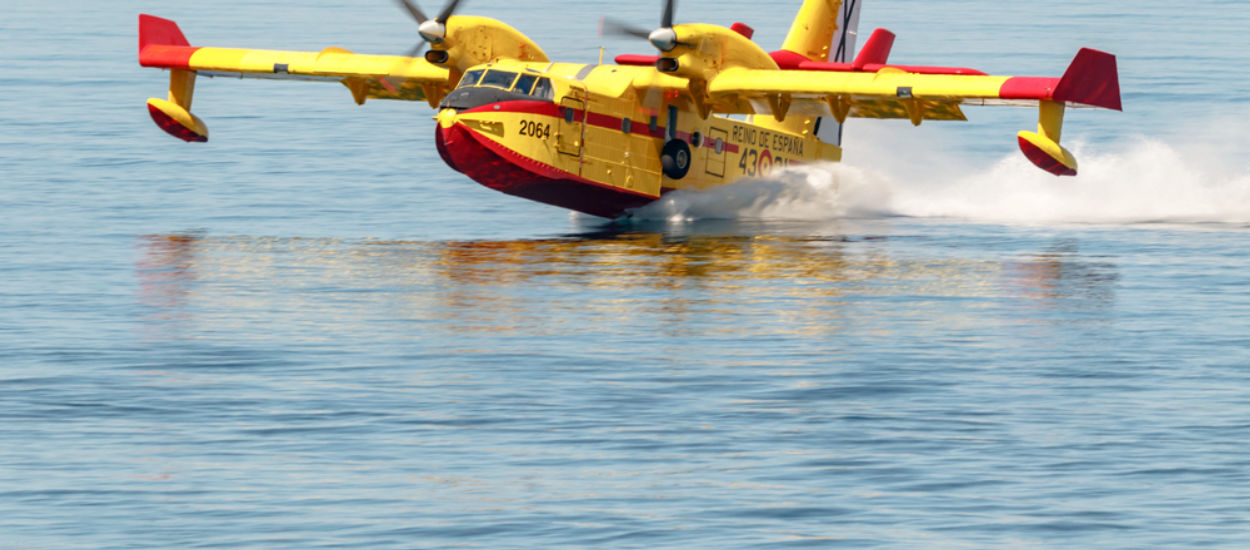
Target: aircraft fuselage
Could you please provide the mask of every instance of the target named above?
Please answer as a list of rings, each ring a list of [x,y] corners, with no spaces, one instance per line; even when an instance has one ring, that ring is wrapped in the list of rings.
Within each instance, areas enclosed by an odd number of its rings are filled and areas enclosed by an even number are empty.
[[[682,100],[687,81],[658,74],[652,68],[617,65],[501,62],[469,69],[457,87],[446,96],[439,108],[436,138],[440,154],[450,166],[486,186],[513,195],[603,217],[614,218],[676,189],[707,189],[744,178],[763,177],[780,168],[798,164],[840,160],[841,148],[816,139],[813,118],[798,132],[782,129],[769,114],[741,120],[714,115],[701,119],[694,105]]]

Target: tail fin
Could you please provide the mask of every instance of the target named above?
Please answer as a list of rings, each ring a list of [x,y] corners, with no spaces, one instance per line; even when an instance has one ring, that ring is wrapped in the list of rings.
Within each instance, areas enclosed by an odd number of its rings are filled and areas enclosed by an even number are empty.
[[[857,63],[862,60],[855,57],[855,52],[860,12],[864,0],[844,0],[840,2],[833,0],[836,7],[832,22],[836,26],[827,50],[832,53],[825,59],[812,59],[816,61],[825,61],[845,63],[855,59]],[[843,125],[835,117],[823,117],[816,120],[815,132],[820,141],[837,146],[841,146]],[[879,37],[875,34],[870,39],[865,52],[870,55],[863,60],[866,64],[869,59],[887,58],[893,42],[893,35],[887,32],[888,36],[883,35]],[[795,25],[790,32],[793,36],[801,21],[796,18]],[[816,3],[827,4],[831,3],[807,0],[803,6]],[[801,9],[800,17],[804,14]]]
[[[793,68],[806,61],[848,63],[854,56],[860,7],[864,0],[804,0],[785,40],[782,49],[770,54],[780,66]],[[755,119],[756,124],[792,132],[813,132],[825,143],[841,145],[841,124],[833,117],[812,118],[790,117],[782,121]],[[888,56],[889,45],[884,50]]]
[[[860,10],[863,0],[844,0],[839,7],[836,20],[837,29],[835,31],[831,46],[832,53],[826,61],[837,62],[845,62],[851,59],[855,54]]]
[[[808,60],[815,61],[848,62],[854,54],[859,14],[858,6],[862,4],[862,0],[805,0],[798,13],[783,45],[783,50],[801,55]]]

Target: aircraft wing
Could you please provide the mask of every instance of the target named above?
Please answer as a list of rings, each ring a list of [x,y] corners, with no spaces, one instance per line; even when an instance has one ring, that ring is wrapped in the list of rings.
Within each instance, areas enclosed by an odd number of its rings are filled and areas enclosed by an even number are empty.
[[[1114,55],[1083,48],[1062,78],[999,76],[972,74],[935,74],[912,71],[910,67],[880,67],[874,71],[766,70],[732,69],[721,72],[708,83],[708,96],[716,112],[758,114],[819,116],[910,119],[915,125],[924,120],[966,120],[960,105],[1004,105],[1035,106],[1044,101],[1077,107],[1084,106],[1121,110],[1118,80]]]
[[[1022,131],[1017,134],[1020,150],[1037,166],[1056,175],[1075,175],[1077,164],[1071,153],[1059,145],[1065,107],[1092,107],[1122,110],[1116,60],[1113,55],[1092,49],[1081,49],[1061,78],[1001,76],[967,73],[963,70],[932,67],[865,67],[861,69],[771,70],[732,68],[719,73],[707,84],[707,100],[716,112],[751,114],[770,114],[782,120],[790,113],[814,117],[832,116],[841,123],[848,117],[879,118],[905,118],[918,125],[925,120],[966,120],[960,107],[964,105],[1009,105],[1038,106],[1038,132]]]
[[[153,119],[166,131],[187,141],[206,141],[207,132],[202,123],[189,112],[196,75],[256,78],[337,81],[347,86],[357,104],[363,104],[367,98],[426,101],[434,108],[451,87],[448,69],[431,64],[423,58],[356,54],[340,48],[327,48],[319,52],[312,52],[192,47],[174,21],[144,14],[139,16],[139,61],[141,66],[171,69],[170,100],[150,99],[148,103]]]

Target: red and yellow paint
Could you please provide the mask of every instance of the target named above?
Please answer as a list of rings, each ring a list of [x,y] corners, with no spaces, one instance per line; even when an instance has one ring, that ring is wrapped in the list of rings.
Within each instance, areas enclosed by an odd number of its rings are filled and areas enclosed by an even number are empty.
[[[841,160],[841,148],[818,138],[818,124],[851,118],[903,118],[917,125],[926,120],[964,120],[962,105],[1036,105],[1039,110],[1038,132],[1019,131],[1018,144],[1028,159],[1057,176],[1076,174],[1076,160],[1059,143],[1066,106],[1121,108],[1114,56],[1082,49],[1062,78],[991,76],[969,68],[888,65],[894,35],[882,30],[875,32],[852,62],[829,62],[829,48],[841,3],[836,0],[806,0],[782,49],[767,53],[752,41],[748,26],[673,25],[674,46],[658,56],[620,56],[613,65],[554,64],[533,42],[505,24],[489,18],[456,15],[446,20],[446,39],[433,44],[426,59],[355,54],[338,48],[307,52],[192,47],[173,21],[140,15],[140,65],[170,69],[169,99],[149,99],[151,118],[167,132],[187,141],[207,141],[207,127],[190,112],[197,74],[339,81],[347,87],[358,104],[371,98],[425,101],[437,109],[436,146],[447,164],[484,185],[506,193],[599,216],[617,217],[674,189],[706,189],[798,164]],[[545,82],[541,94],[535,80]]]

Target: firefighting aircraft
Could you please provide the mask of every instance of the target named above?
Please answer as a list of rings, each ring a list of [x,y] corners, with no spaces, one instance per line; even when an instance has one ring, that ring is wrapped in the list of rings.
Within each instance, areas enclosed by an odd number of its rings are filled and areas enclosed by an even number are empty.
[[[852,117],[909,119],[916,126],[927,120],[965,120],[963,105],[1035,105],[1039,112],[1038,130],[1018,132],[1018,146],[1032,163],[1055,175],[1076,175],[1077,160],[1059,144],[1065,107],[1122,109],[1115,56],[1082,48],[1061,78],[993,76],[969,68],[901,65],[887,61],[895,35],[878,28],[854,56],[860,0],[804,0],[780,50],[767,52],[754,42],[748,25],[674,24],[674,0],[665,0],[660,26],[652,31],[605,19],[602,32],[647,38],[659,55],[620,55],[613,64],[556,63],[533,41],[505,23],[490,18],[455,14],[461,0],[452,0],[432,19],[410,0],[398,2],[416,21],[422,41],[405,56],[365,55],[334,47],[308,52],[192,47],[175,22],[149,15],[139,15],[139,61],[142,66],[170,69],[169,99],[148,99],[150,116],[164,131],[191,143],[209,138],[205,124],[190,112],[197,75],[335,81],[345,85],[358,105],[372,99],[424,101],[437,110],[435,144],[446,164],[482,184],[505,193],[598,216],[615,218],[677,189],[707,189],[798,164],[841,160],[841,124]]]

